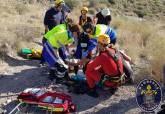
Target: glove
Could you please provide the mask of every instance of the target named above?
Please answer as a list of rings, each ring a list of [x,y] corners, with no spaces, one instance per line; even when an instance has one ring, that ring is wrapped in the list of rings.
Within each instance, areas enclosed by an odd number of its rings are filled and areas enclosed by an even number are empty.
[[[68,64],[67,66],[61,58],[59,58],[58,60],[57,58],[57,63],[61,64],[62,65],[67,69],[68,69]]]
[[[66,50],[65,52],[66,58],[64,59],[68,59],[72,57],[71,56]]]
[[[83,58],[88,56],[88,51],[86,51],[82,53],[82,56]]]

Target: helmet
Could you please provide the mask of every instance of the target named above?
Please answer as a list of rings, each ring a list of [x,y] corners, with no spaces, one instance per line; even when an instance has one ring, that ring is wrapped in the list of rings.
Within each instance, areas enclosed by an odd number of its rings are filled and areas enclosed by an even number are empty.
[[[111,15],[111,13],[109,9],[107,8],[105,8],[101,10],[101,14],[105,17],[106,16]]]
[[[55,0],[55,6],[57,6],[63,3],[65,3],[64,0]]]
[[[88,12],[88,8],[86,7],[82,7],[81,11],[85,11]]]
[[[110,39],[108,35],[104,34],[100,35],[98,38],[98,42],[102,44],[108,45],[110,43]]]

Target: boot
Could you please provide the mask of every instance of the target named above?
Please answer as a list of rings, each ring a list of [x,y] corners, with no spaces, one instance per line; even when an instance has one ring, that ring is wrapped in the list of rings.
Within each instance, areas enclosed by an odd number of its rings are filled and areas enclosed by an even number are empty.
[[[118,89],[119,88],[111,88],[109,89],[111,94],[113,95]]]
[[[99,97],[99,95],[96,90],[96,88],[91,88],[93,89],[89,89],[87,92],[87,96],[88,95],[95,98]]]
[[[165,104],[161,105],[161,108],[164,109],[165,109]]]
[[[60,78],[56,77],[56,83],[59,84],[65,84],[66,83],[66,79],[64,78]]]
[[[40,62],[38,66],[39,67],[47,66],[46,65],[46,63],[44,62]]]
[[[161,107],[161,111],[160,111],[156,114],[165,114],[165,105],[164,103]]]

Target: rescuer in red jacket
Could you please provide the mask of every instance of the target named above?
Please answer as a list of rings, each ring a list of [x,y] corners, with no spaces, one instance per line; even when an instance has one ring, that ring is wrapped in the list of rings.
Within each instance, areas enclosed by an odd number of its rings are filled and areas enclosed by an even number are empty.
[[[89,96],[96,97],[98,97],[99,96],[96,90],[95,84],[99,83],[101,81],[104,86],[108,87],[112,90],[116,90],[120,83],[123,75],[123,67],[122,58],[115,49],[109,46],[110,42],[110,39],[108,35],[104,34],[98,37],[98,42],[97,47],[98,45],[99,54],[96,58],[88,63],[87,68],[85,72],[87,80],[87,82],[89,90],[87,93]]]

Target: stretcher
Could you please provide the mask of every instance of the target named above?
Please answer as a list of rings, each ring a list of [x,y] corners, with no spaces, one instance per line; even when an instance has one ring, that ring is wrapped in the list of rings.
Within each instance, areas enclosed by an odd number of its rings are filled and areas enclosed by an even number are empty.
[[[51,113],[58,113],[69,114],[70,112],[74,112],[76,111],[76,107],[75,104],[72,103],[72,100],[70,96],[62,93],[58,93],[53,91],[49,91],[45,89],[41,88],[28,88],[19,94],[17,98],[20,103],[8,114],[17,114],[21,109],[19,107],[24,104],[33,105],[35,105],[37,109],[38,108],[42,108],[40,109],[45,110]]]

